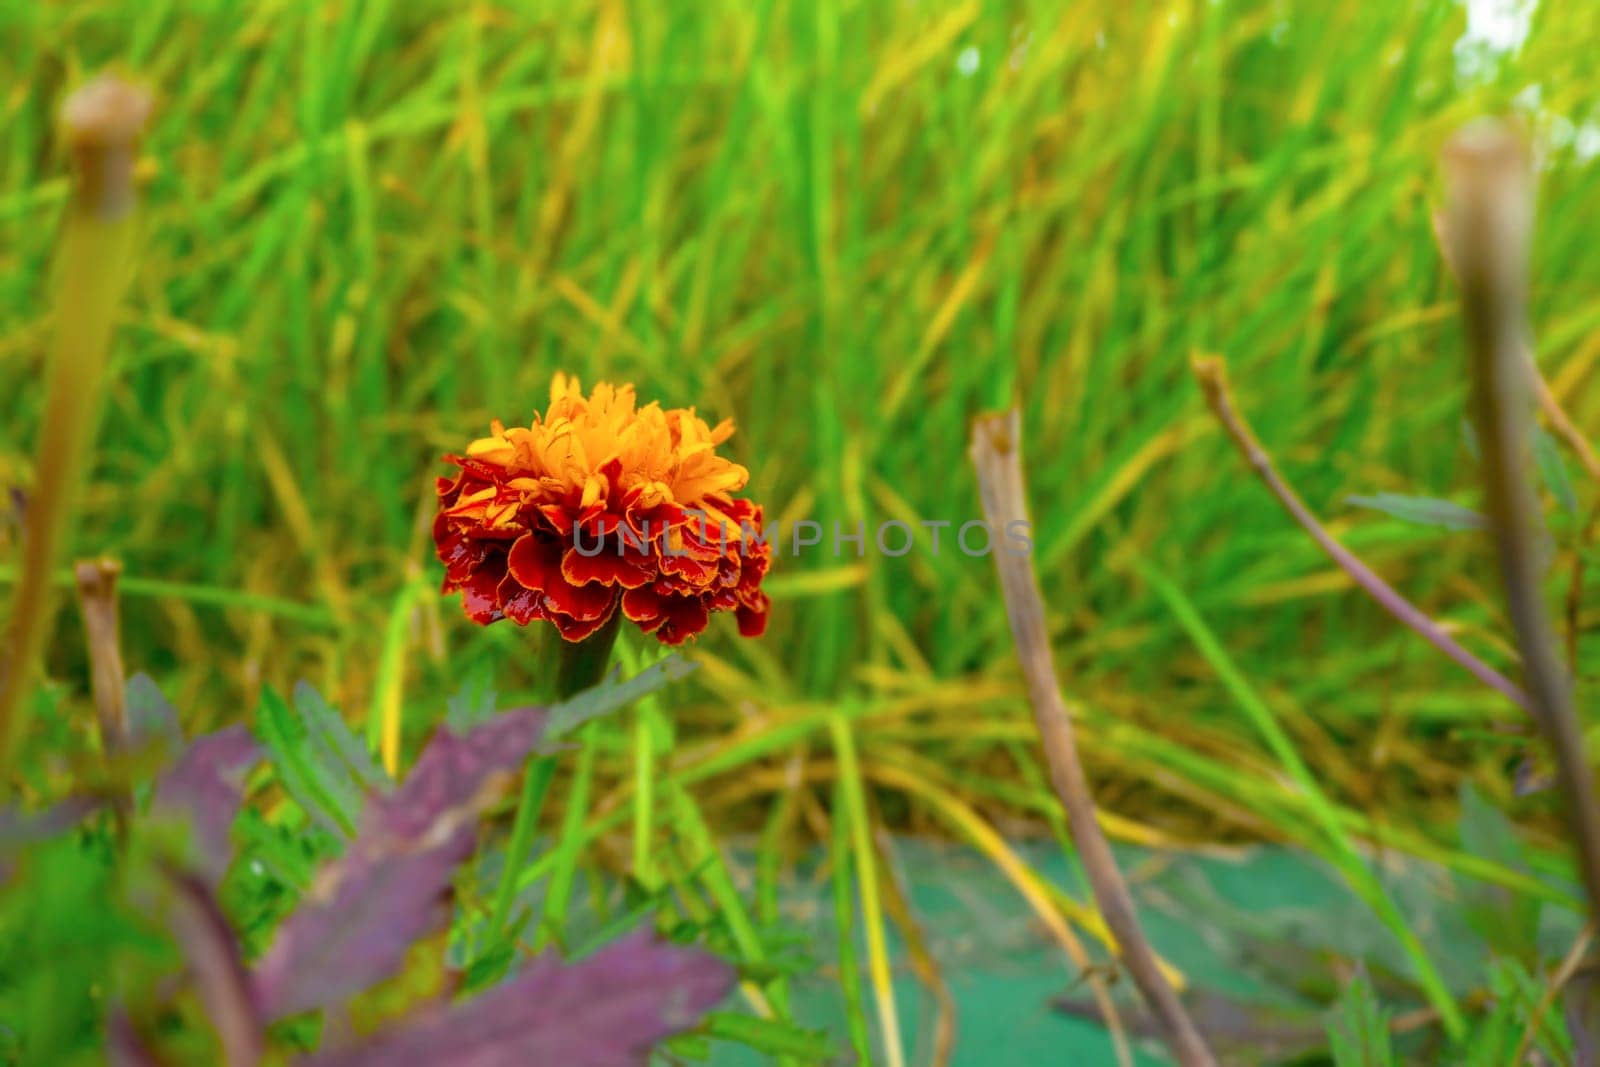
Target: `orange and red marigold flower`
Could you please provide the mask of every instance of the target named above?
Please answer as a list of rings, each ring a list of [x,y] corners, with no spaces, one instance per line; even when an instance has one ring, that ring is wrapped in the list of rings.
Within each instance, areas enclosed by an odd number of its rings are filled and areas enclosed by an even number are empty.
[[[462,590],[465,613],[481,625],[508,618],[520,624],[548,619],[568,641],[580,641],[603,627],[617,611],[666,644],[678,644],[704,630],[713,611],[734,611],[742,634],[755,637],[764,631],[770,602],[759,586],[771,560],[760,506],[732,495],[747,483],[748,471],[715,452],[733,431],[731,419],[711,428],[690,409],[662,409],[656,402],[638,408],[633,387],[600,383],[585,397],[577,379],[557,373],[552,384],[549,409],[528,427],[505,428],[497,419],[489,436],[473,442],[462,456],[445,456],[460,472],[438,480],[439,509],[432,529],[438,555],[446,568],[444,591]]]

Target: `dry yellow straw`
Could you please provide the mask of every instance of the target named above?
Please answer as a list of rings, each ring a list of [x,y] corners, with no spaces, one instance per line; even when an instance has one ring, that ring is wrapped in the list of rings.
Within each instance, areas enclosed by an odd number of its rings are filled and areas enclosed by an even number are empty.
[[[75,180],[58,249],[55,339],[47,370],[46,406],[37,451],[36,478],[26,506],[20,572],[0,656],[0,790],[5,789],[12,751],[19,733],[19,710],[53,614],[51,575],[96,424],[114,317],[130,272],[136,195],[132,172],[139,140],[151,107],[148,93],[114,76],[101,76],[73,93],[61,112],[64,139],[71,153]]]

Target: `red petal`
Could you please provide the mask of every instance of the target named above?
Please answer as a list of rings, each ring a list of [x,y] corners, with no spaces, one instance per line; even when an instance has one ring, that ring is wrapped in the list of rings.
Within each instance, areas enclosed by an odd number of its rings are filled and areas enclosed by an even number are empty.
[[[703,587],[711,583],[717,572],[716,564],[698,560],[689,555],[677,555],[664,552],[661,557],[660,568],[663,574],[680,578],[693,587]]]
[[[576,586],[596,581],[607,586],[619,585],[629,589],[645,586],[655,575],[649,559],[631,555],[622,555],[607,551],[588,556],[577,551],[575,546],[566,550],[562,558],[561,570],[564,577]]]
[[[709,622],[709,612],[704,602],[698,597],[676,597],[665,600],[666,620],[655,636],[665,644],[678,645],[703,631]]]
[[[588,621],[605,618],[609,615],[617,596],[615,589],[598,583],[575,585],[563,579],[545,589],[545,609],[552,616],[558,613],[579,621]]]
[[[546,519],[557,534],[564,538],[570,538],[573,524],[573,514],[563,506],[558,504],[547,504],[539,506],[538,511]]]
[[[622,598],[622,609],[626,618],[637,624],[643,633],[649,634],[659,630],[666,620],[663,598],[649,586],[625,591]]]
[[[623,608],[625,616],[638,624],[644,633],[654,633],[664,643],[676,645],[704,630],[709,620],[709,610],[703,600],[696,596],[663,596],[652,587],[626,591],[623,597]]]
[[[465,581],[481,565],[488,555],[490,546],[482,541],[473,539],[450,527],[445,517],[441,515],[435,520],[434,533],[436,544],[436,555],[445,566],[448,579],[452,582],[459,583]]]
[[[583,640],[597,631],[608,621],[615,610],[618,598],[613,591],[609,591],[608,608],[601,615],[589,620],[579,620],[553,613],[549,617],[565,640],[575,642]]]
[[[498,588],[505,575],[504,561],[499,559],[489,559],[482,567],[461,583],[463,594],[463,608],[470,619],[486,626],[502,618]]]
[[[500,584],[498,591],[502,601],[504,615],[520,625],[526,625],[533,621],[547,617],[544,607],[544,596],[541,592],[528,589],[513,577],[508,575]]]
[[[658,538],[668,529],[682,524],[686,517],[682,509],[672,504],[663,504],[651,509],[647,514],[628,514],[628,522],[636,538],[647,536],[652,539]]]
[[[760,637],[766,629],[771,600],[763,593],[759,593],[760,605],[755,607],[740,605],[735,613],[741,635],[747,637]]]
[[[620,457],[613,457],[603,464],[597,471],[608,483],[608,496],[614,495],[620,492],[620,484],[623,471],[623,465]]]
[[[529,533],[521,537],[512,545],[507,558],[507,570],[524,588],[548,593],[552,587],[567,584],[561,573],[561,545],[553,539]]]
[[[661,612],[661,598],[649,587],[626,590],[622,599],[622,607],[625,617],[631,621],[641,623],[659,616]]]

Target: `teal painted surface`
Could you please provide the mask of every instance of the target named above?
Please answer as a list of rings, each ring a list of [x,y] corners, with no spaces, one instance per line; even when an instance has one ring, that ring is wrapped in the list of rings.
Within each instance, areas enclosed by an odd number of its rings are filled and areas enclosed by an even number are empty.
[[[1118,847],[1119,864],[1130,880],[1142,922],[1156,949],[1184,973],[1192,987],[1185,997],[1227,1067],[1291,1062],[1323,1041],[1325,1015],[1349,969],[1359,960],[1388,1008],[1398,1012],[1420,1006],[1405,955],[1389,933],[1325,865],[1306,853],[1280,847],[1173,854]],[[1099,1022],[1063,1012],[1054,1005],[1065,996],[1083,1007],[1091,1003],[1089,989],[1011,884],[980,853],[951,843],[897,838],[891,856],[928,948],[938,963],[956,1007],[953,1067],[1092,1067],[1115,1063],[1111,1042]],[[1390,856],[1376,868],[1451,988],[1460,996],[1482,981],[1494,949],[1518,919],[1495,890],[1428,865]],[[830,881],[820,853],[788,878],[781,896],[782,926],[761,935],[809,958],[789,983],[796,1022],[831,1036],[839,1065],[852,1063],[838,972]],[[891,924],[896,1000],[907,1067],[932,1064],[937,1001],[914,977]],[[578,950],[619,933],[616,921],[626,910],[620,883],[591,884],[576,900],[564,944]],[[1011,841],[1021,858],[1078,900],[1089,899],[1072,866],[1054,841]],[[1580,928],[1575,913],[1549,905],[1531,916],[1540,956],[1554,962],[1569,949]],[[710,1043],[710,1067],[761,1067],[772,1060],[728,1042]],[[1528,872],[1527,854],[1487,844],[1486,827],[1468,822],[1462,832],[1505,861]],[[1121,1015],[1132,1028],[1144,1021],[1135,992],[1125,978],[1112,986]],[[741,889],[749,893],[753,856],[735,847],[727,858]],[[1407,1063],[1434,1063],[1419,1034],[1399,1042]],[[1139,1067],[1167,1063],[1159,1042],[1135,1040]],[[519,904],[529,914],[539,914],[542,885],[535,885]],[[876,1051],[881,1052],[875,1003],[862,975]],[[1098,945],[1080,932],[1080,940],[1098,962],[1107,962]],[[857,961],[867,964],[857,916]],[[726,1008],[744,1013],[750,1008],[736,997]],[[1492,830],[1495,814],[1485,809],[1478,816]]]
[[[1231,1064],[1282,1062],[1321,1034],[1324,1006],[1337,992],[1341,961],[1362,959],[1379,986],[1404,997],[1408,967],[1389,934],[1319,860],[1284,848],[1257,848],[1235,854],[1166,856],[1119,848],[1124,868],[1131,875],[1145,928],[1159,952],[1180,968],[1209,1005],[1203,1009],[1212,1025],[1268,1027],[1282,1034],[1282,1045],[1222,1047],[1224,1062]],[[1052,1009],[1057,997],[1090,998],[1073,965],[1053,944],[1013,887],[977,853],[947,844],[900,840],[894,855],[930,949],[939,961],[957,1011],[953,1067],[1025,1067],[1115,1064],[1111,1043],[1100,1025]],[[1461,992],[1482,972],[1488,950],[1453,901],[1461,889],[1448,874],[1418,863],[1383,865],[1385,880],[1426,941],[1447,980]],[[913,978],[895,942],[897,1004],[909,1067],[932,1063],[935,1001]],[[809,950],[830,967],[834,959],[827,885],[802,877],[784,909],[810,933]],[[842,1052],[846,1046],[842,997],[836,979],[795,982],[794,1007],[800,1022],[833,1033]],[[1019,845],[1019,851],[1045,875],[1083,900],[1084,895],[1060,850],[1050,841]],[[1575,917],[1547,908],[1539,940],[1559,954],[1578,932]],[[719,1043],[709,1061],[716,1067],[753,1067],[768,1060]],[[1140,1014],[1129,981],[1117,982],[1116,998],[1130,1019]],[[1167,1063],[1159,1045],[1146,1041],[1136,1045],[1140,1065]]]

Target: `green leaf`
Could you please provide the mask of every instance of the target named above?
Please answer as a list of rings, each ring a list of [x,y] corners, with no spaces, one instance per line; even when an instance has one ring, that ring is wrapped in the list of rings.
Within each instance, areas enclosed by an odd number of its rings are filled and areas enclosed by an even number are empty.
[[[603,682],[551,708],[543,743],[547,746],[563,738],[585,723],[627,706],[642,697],[655,692],[671,682],[685,677],[695,669],[695,665],[673,654],[624,681],[617,681],[614,673]]]
[[[1372,495],[1355,495],[1347,498],[1347,503],[1375,510],[1412,524],[1457,530],[1481,530],[1487,527],[1487,519],[1479,513],[1446,500],[1389,493],[1379,493]]]
[[[1481,449],[1476,431],[1469,419],[1464,418],[1459,422],[1465,448],[1474,461],[1481,462]]]
[[[805,1063],[833,1062],[834,1049],[825,1031],[806,1029],[793,1023],[730,1012],[716,1011],[706,1017],[704,1029],[707,1036],[737,1042],[755,1051],[775,1057],[793,1057]]]
[[[302,815],[292,815],[297,825],[281,825],[270,822],[248,805],[240,813],[235,825],[235,832],[241,843],[241,856],[260,863],[263,873],[290,887],[303,892],[311,887],[316,862],[334,855],[332,839],[305,826]]]
[[[493,686],[493,669],[490,663],[482,662],[468,672],[465,682],[455,694],[448,698],[446,722],[453,730],[464,732],[492,717],[497,709],[498,693]]]
[[[1337,1016],[1330,1025],[1328,1031],[1329,1043],[1335,1067],[1394,1067],[1395,1062],[1388,1024],[1388,1015],[1379,1004],[1369,977],[1362,965],[1341,993]]]
[[[1513,1062],[1566,1063],[1590,1061],[1574,1058],[1573,1042],[1557,1013],[1549,1010],[1544,983],[1516,960],[1500,957],[1488,964],[1486,1010],[1477,1020],[1472,1032],[1454,1049],[1446,1061],[1468,1067],[1496,1067]],[[1518,1058],[1519,1048],[1537,1055]]]
[[[387,786],[391,780],[372,758],[370,750],[358,740],[337,710],[331,707],[309,683],[302,681],[296,685],[293,696],[294,709],[304,722],[315,751],[330,775],[336,777],[342,772],[363,791],[370,791]]]
[[[1542,977],[1537,977],[1520,961],[1501,957],[1490,963],[1489,983],[1496,1011],[1505,1013],[1512,1022],[1508,1029],[1515,1037],[1517,1045],[1521,1045],[1526,1034],[1532,1047],[1544,1053],[1546,1062],[1563,1063],[1575,1062],[1572,1040],[1558,1013],[1547,1010],[1546,987]],[[1511,1062],[1515,1050],[1513,1046],[1497,1063]]]
[[[711,1048],[709,1040],[702,1034],[692,1032],[675,1036],[662,1043],[662,1049],[669,1052],[677,1060],[704,1062],[710,1058]]]
[[[257,733],[271,754],[274,767],[287,792],[313,820],[342,838],[353,838],[365,796],[388,782],[341,718],[306,682],[296,686],[292,711],[270,687],[263,690],[257,718]]]
[[[1464,917],[1494,950],[1513,959],[1530,962],[1538,961],[1537,939],[1540,920],[1541,902],[1537,899],[1457,875],[1456,881]],[[1520,871],[1527,871],[1523,849],[1516,828],[1504,814],[1469,783],[1463,783],[1460,792],[1460,834],[1462,850]]]
[[[1562,508],[1569,514],[1577,514],[1578,502],[1565,463],[1553,438],[1541,428],[1536,427],[1533,441],[1536,466],[1541,480],[1554,496]]]
[[[113,977],[122,989],[151,985],[177,963],[177,955],[164,933],[127,902],[117,864],[118,854],[104,836],[60,835],[35,847],[0,894],[0,1064],[69,1064],[106,1062],[103,1050],[95,1052],[106,1010],[107,988]]]

